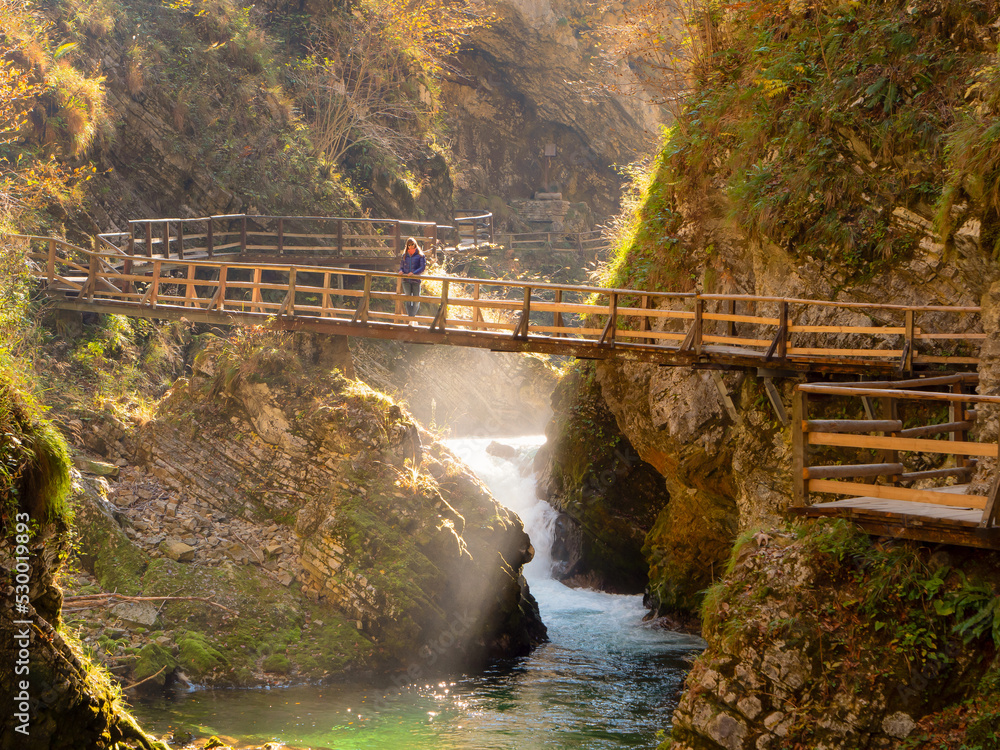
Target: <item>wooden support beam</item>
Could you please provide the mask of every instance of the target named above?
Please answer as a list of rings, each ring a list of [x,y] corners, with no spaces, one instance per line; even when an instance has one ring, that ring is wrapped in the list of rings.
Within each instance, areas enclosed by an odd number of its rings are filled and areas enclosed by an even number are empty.
[[[352,323],[368,323],[368,317],[372,280],[372,273],[366,273],[364,279],[364,290],[363,295],[352,319]]]
[[[225,302],[226,284],[229,265],[221,265],[219,272],[218,289],[209,306],[209,309],[217,309],[221,311],[225,310]]]
[[[967,441],[967,431],[973,427],[973,422],[964,420],[904,429],[897,429],[896,431],[900,437],[920,437],[948,433],[952,433],[950,438],[962,442]]]
[[[975,461],[973,459],[973,465],[912,472],[903,472],[898,475],[899,479],[903,481],[910,481],[935,478],[943,478],[952,476],[963,477],[967,480],[973,474]]]
[[[764,357],[765,362],[769,362],[776,356],[780,359],[785,359],[787,354],[788,316],[788,305],[787,301],[783,300],[779,302],[779,326],[776,334]]]
[[[513,333],[512,338],[517,339],[522,339],[527,338],[529,334],[530,316],[530,308],[531,286],[524,286],[524,292],[523,303],[519,319]]]
[[[769,377],[764,377],[764,383],[765,391],[771,404],[773,410],[780,423],[783,427],[787,427],[790,422],[782,401],[780,394],[773,382],[773,378]]]
[[[998,502],[998,494],[1000,494],[1000,472],[994,467],[994,478],[991,484],[980,525],[981,528],[992,528],[997,525],[998,515],[1000,512],[1000,502]]]
[[[431,325],[429,330],[444,332],[446,329],[446,324],[448,305],[449,280],[445,280],[442,282],[442,291],[439,308]]]
[[[278,316],[282,316],[286,315],[291,316],[295,315],[296,279],[296,267],[289,268],[288,291],[278,311]]]
[[[805,468],[805,479],[835,479],[868,477],[892,475],[901,475],[905,470],[904,465],[897,463],[892,464],[882,463],[876,464],[837,465],[829,466],[811,466]]]
[[[834,420],[810,420],[807,425],[808,432],[849,433],[892,432],[902,430],[902,422],[898,420],[879,420],[871,419],[867,420],[841,419]]]
[[[598,344],[605,345],[613,347],[615,344],[615,335],[617,315],[617,293],[611,292],[609,300],[609,310],[608,319],[602,332]]]
[[[711,374],[724,405],[727,412],[734,423],[739,424],[740,421],[738,413],[726,386],[721,374],[718,370],[712,370]]]

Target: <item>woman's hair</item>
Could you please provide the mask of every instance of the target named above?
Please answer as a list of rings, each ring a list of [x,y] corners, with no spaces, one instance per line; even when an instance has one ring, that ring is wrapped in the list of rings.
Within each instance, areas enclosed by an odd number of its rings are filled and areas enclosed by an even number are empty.
[[[418,241],[413,237],[409,237],[404,244],[404,250],[411,242],[415,247],[417,253],[423,255],[422,249]]]

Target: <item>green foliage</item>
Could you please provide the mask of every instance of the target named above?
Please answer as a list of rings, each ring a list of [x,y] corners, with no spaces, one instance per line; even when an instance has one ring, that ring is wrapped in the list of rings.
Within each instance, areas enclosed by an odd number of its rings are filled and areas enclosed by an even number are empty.
[[[725,25],[712,30],[726,38],[708,65],[697,67],[698,85],[663,149],[662,166],[645,207],[651,218],[671,202],[655,196],[657,191],[682,199],[693,217],[712,209],[705,196],[720,185],[731,202],[731,215],[753,237],[772,242],[796,256],[834,261],[848,278],[865,278],[909,256],[917,246],[918,230],[894,219],[893,209],[903,206],[929,218],[940,198],[939,221],[947,237],[956,207],[966,200],[984,218],[997,216],[1000,197],[995,109],[1000,89],[995,63],[997,3],[993,0],[941,5],[933,0],[812,4],[802,13],[791,12],[787,3],[729,3]],[[641,264],[641,247],[657,249],[667,222],[653,222],[660,237],[635,243],[628,252]],[[1000,236],[988,229],[992,251],[1000,247]]]

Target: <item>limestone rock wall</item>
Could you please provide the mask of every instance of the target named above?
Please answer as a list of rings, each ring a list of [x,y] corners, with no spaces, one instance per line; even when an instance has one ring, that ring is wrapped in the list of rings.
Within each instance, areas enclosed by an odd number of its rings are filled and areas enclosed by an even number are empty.
[[[672,750],[760,750],[795,747],[826,748],[830,750],[937,746],[920,744],[918,727],[935,727],[947,705],[975,692],[978,679],[990,669],[992,649],[974,641],[967,647],[953,630],[969,611],[956,606],[964,581],[950,566],[955,565],[974,576],[996,564],[978,552],[955,550],[955,556],[916,547],[883,547],[842,523],[817,525],[806,531],[771,530],[748,539],[735,553],[731,573],[708,594],[712,606],[703,631],[709,648],[694,663],[673,721]]]
[[[393,403],[360,383],[319,371],[297,371],[301,360],[281,354],[264,367],[268,376],[238,376],[233,370],[246,360],[225,359],[220,346],[211,346],[197,358],[191,381],[179,381],[162,403],[158,416],[128,436],[120,427],[105,427],[92,445],[118,445],[178,500],[163,507],[164,513],[184,517],[176,530],[195,544],[195,561],[217,566],[226,551],[205,541],[225,534],[219,519],[285,530],[280,539],[272,539],[277,575],[290,575],[307,599],[327,601],[350,618],[374,641],[386,665],[408,657],[459,618],[463,625],[451,654],[456,666],[476,663],[489,656],[522,654],[544,638],[544,628],[519,570],[534,554],[518,518],[497,503],[474,477],[428,436],[421,437],[415,424]],[[247,549],[237,556],[249,560]]]

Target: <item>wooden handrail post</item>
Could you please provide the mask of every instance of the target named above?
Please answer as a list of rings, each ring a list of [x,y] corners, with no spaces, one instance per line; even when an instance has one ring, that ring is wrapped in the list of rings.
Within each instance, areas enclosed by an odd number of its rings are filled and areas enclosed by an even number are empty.
[[[402,294],[402,289],[403,277],[400,275],[396,277],[396,299],[394,305],[394,322],[399,322],[399,318],[404,316],[404,303],[400,298]]]
[[[145,241],[146,251],[147,257],[152,257],[153,253],[152,248],[152,235],[153,231],[152,226],[152,222],[146,222],[146,228]]]
[[[648,313],[642,315],[640,319],[639,330],[642,331],[652,331],[650,317]],[[650,295],[641,295],[641,303],[640,307],[644,310],[649,310],[650,299]]]
[[[332,317],[332,312],[329,312],[330,304],[330,295],[329,291],[331,287],[331,280],[332,274],[329,272],[324,272],[323,292],[321,298],[321,310],[320,317]]]
[[[90,255],[88,265],[87,297],[88,301],[93,301],[97,278],[97,273],[100,261],[98,257],[94,255]]]
[[[693,327],[694,334],[692,344],[695,353],[700,356],[702,352],[703,340],[703,330],[704,300],[699,296],[695,302],[695,317]]]
[[[48,242],[47,269],[47,281],[50,286],[54,283],[55,275],[56,244],[54,239],[49,239]]]
[[[788,331],[789,323],[789,304],[787,300],[782,300],[779,304],[779,328],[777,354],[780,359],[785,359],[787,352]]]
[[[343,223],[343,219],[337,219],[337,245],[338,255],[344,255],[344,244]]]
[[[282,308],[281,313],[290,316],[295,316],[296,296],[296,280],[297,270],[294,266],[289,269],[289,274],[288,291],[286,299],[286,303]]]
[[[192,262],[188,267],[187,277],[188,281],[185,292],[185,307],[196,306],[195,299],[196,297],[194,281],[196,276],[196,265]]]
[[[247,218],[244,214],[241,219],[240,238],[240,246],[241,254],[246,253],[247,245]]]
[[[219,281],[216,294],[210,307],[216,307],[221,311],[225,309],[225,299],[226,285],[228,273],[228,265],[222,265],[219,272]]]
[[[904,314],[905,339],[904,348],[905,352],[904,356],[903,367],[904,371],[908,374],[912,374],[913,370],[913,360],[915,341],[915,311],[911,309],[907,309]]]
[[[278,218],[277,239],[277,250],[279,255],[283,255],[284,233],[283,218]]]
[[[723,330],[723,335],[730,338],[735,337],[735,321],[730,320],[724,321]],[[724,306],[724,314],[735,315],[736,300],[730,299],[725,301]]]
[[[797,507],[805,506],[808,502],[808,486],[805,475],[807,435],[806,437],[808,414],[808,394],[795,388],[793,393],[792,404],[792,506]]]
[[[896,398],[890,397],[882,400],[882,415],[883,419],[895,421],[899,419],[899,403]],[[882,453],[882,462],[895,464],[899,462],[899,452],[896,450],[884,450]],[[893,475],[888,480],[894,484],[899,480],[899,475]],[[891,431],[887,436],[895,437],[899,436],[897,431]]]
[[[401,236],[401,230],[400,223],[397,219],[394,223],[393,236],[393,246],[395,255],[399,255],[402,253]]]
[[[207,226],[207,250],[208,258],[210,259],[214,257],[214,219],[209,216]]]
[[[559,309],[553,312],[553,327],[560,328],[564,327],[562,312]],[[555,304],[557,305],[562,304],[563,290],[558,288],[555,292]],[[555,331],[555,337],[561,337],[565,334],[561,331]]]
[[[134,229],[134,225],[130,225],[130,228],[128,240],[128,253],[131,257],[135,255],[135,244]]]
[[[949,403],[950,422],[964,422],[966,419],[966,414],[965,403],[961,401],[953,401]],[[965,442],[968,437],[967,429],[961,429],[949,433],[949,440]],[[970,465],[969,457],[961,456],[956,456],[956,462],[958,466],[964,467]],[[960,381],[953,384],[951,389],[954,394],[963,394],[963,385]]]
[[[494,244],[495,233],[494,232],[494,217],[492,212],[490,212],[489,217],[489,227],[490,243]]]
[[[170,224],[169,220],[165,220],[163,226],[163,258],[169,258],[170,248]]]
[[[264,312],[261,304],[262,300],[260,287],[262,274],[262,269],[258,267],[254,269],[253,278],[253,287],[251,291],[251,300],[250,311],[254,312],[256,307],[256,312]]]
[[[126,276],[131,276],[133,269],[133,257],[131,255],[124,260],[122,273]],[[133,283],[131,279],[125,279],[122,288],[123,293],[127,295],[131,293],[133,287]]]
[[[178,255],[179,259],[183,260],[185,256],[184,255],[184,228],[185,220],[181,219],[178,225]]]

